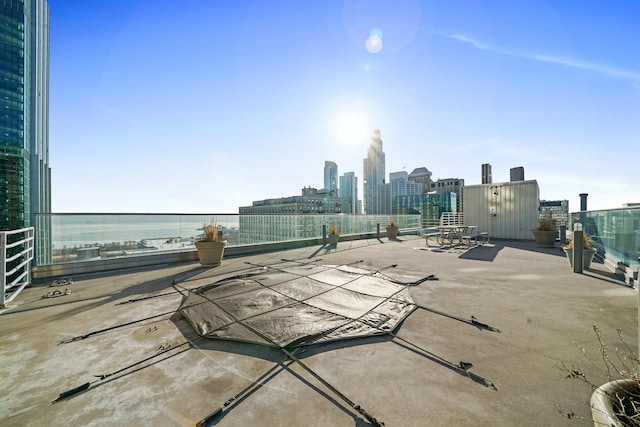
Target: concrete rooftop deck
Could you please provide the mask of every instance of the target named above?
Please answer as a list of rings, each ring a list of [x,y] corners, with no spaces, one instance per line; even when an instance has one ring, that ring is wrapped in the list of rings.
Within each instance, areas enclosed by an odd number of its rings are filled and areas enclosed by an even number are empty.
[[[440,280],[424,282],[410,289],[416,303],[455,317],[416,309],[396,331],[399,338],[373,337],[308,347],[296,356],[332,386],[388,426],[591,426],[589,403],[591,389],[581,381],[566,379],[559,365],[576,366],[598,385],[608,380],[595,366],[603,367],[593,324],[602,330],[606,346],[621,346],[615,328],[622,328],[629,347],[637,349],[637,292],[618,281],[599,263],[581,275],[573,273],[561,249],[540,249],[531,242],[498,241],[467,251],[428,251],[418,237],[402,236],[396,241],[364,240],[338,243],[336,250],[317,246],[224,260],[219,268],[207,269],[191,263],[74,277],[70,295],[42,299],[43,294],[63,288],[49,288],[50,280],[26,289],[0,317],[0,423],[4,426],[103,426],[125,425],[192,426],[260,377],[261,385],[228,406],[212,425],[226,426],[362,426],[371,425],[328,388],[277,349],[250,344],[200,339],[182,316],[174,314],[183,297],[176,293],[124,304],[127,300],[173,292],[172,281],[190,289],[249,268],[249,263],[268,265],[285,259],[322,264],[346,264],[363,260],[359,265],[375,270],[397,264],[384,273],[407,283],[433,274]],[[164,315],[62,345],[63,340],[163,313]],[[474,363],[470,371],[494,384],[496,389],[486,386],[448,365],[462,361]],[[51,403],[59,394],[91,381],[91,388],[59,403]],[[479,321],[501,331],[484,330],[453,317],[469,320],[472,315]],[[147,361],[101,380],[93,376],[111,373],[169,349]],[[556,405],[586,418],[568,420],[557,411]],[[582,355],[582,347],[592,356],[593,365]]]

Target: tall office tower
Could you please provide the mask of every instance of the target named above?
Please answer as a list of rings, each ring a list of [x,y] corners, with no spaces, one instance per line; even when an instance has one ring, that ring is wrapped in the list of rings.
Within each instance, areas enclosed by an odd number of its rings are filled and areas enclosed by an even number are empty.
[[[375,129],[371,138],[371,142],[367,152],[367,157],[363,161],[363,169],[364,213],[369,214],[375,214],[379,213],[378,192],[378,185],[385,183],[385,155],[383,151],[382,142],[379,129]]]
[[[482,184],[487,184],[492,183],[492,176],[491,165],[487,163],[486,164],[482,164],[481,168],[482,180]]]
[[[510,169],[510,182],[524,181],[524,167],[516,167]]]
[[[51,174],[49,164],[48,132],[49,80],[49,7],[46,0],[1,0],[0,5],[0,88],[0,206],[0,230],[20,229],[34,225],[33,214],[51,212]]]
[[[337,164],[332,161],[325,161],[324,172],[324,189],[330,192],[337,197],[338,195],[338,171]]]
[[[424,188],[423,193],[427,193],[430,191],[430,187],[432,174],[426,167],[421,167],[413,170],[408,176],[408,180],[415,183],[422,183]]]
[[[354,172],[348,172],[341,176],[340,177],[340,197],[342,200],[342,213],[359,214],[358,191],[358,182]]]

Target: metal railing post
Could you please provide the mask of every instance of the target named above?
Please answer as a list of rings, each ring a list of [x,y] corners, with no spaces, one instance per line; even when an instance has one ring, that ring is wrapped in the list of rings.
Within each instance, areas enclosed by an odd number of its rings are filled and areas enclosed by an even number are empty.
[[[578,222],[579,223],[574,224],[573,239],[573,269],[574,273],[582,273],[583,271],[583,233],[582,224]]]

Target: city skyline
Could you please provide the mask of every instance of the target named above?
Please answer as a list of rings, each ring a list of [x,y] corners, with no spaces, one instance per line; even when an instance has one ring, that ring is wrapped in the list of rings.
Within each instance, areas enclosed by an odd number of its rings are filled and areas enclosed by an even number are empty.
[[[194,1],[160,4],[144,0],[105,3],[51,0],[50,158],[53,212],[137,212],[232,213],[255,200],[297,194],[303,186],[323,187],[321,168],[331,158],[341,171],[355,171],[359,177],[372,130],[381,129],[385,143],[387,173],[427,166],[434,179],[456,177],[471,185],[481,183],[480,164],[492,164],[493,182],[508,182],[511,168],[524,166],[527,178],[539,182],[541,200],[569,200],[571,212],[579,209],[579,193],[589,193],[589,209],[614,208],[640,199],[634,174],[640,131],[640,59],[633,53],[640,31],[635,24],[640,15],[640,6],[631,1],[607,5],[537,1],[517,5],[474,2],[344,0],[309,3],[295,7],[285,2],[250,1],[233,3]]]

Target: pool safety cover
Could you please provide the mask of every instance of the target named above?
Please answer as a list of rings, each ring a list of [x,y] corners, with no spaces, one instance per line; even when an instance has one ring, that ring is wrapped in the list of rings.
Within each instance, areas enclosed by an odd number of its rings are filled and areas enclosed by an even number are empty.
[[[281,265],[276,268],[265,267],[194,289],[190,290],[179,309],[201,336],[216,339],[243,341],[278,347],[293,347],[337,340],[384,334],[393,331],[416,307],[406,284],[401,284],[379,273],[351,266],[305,264],[301,265]]]

